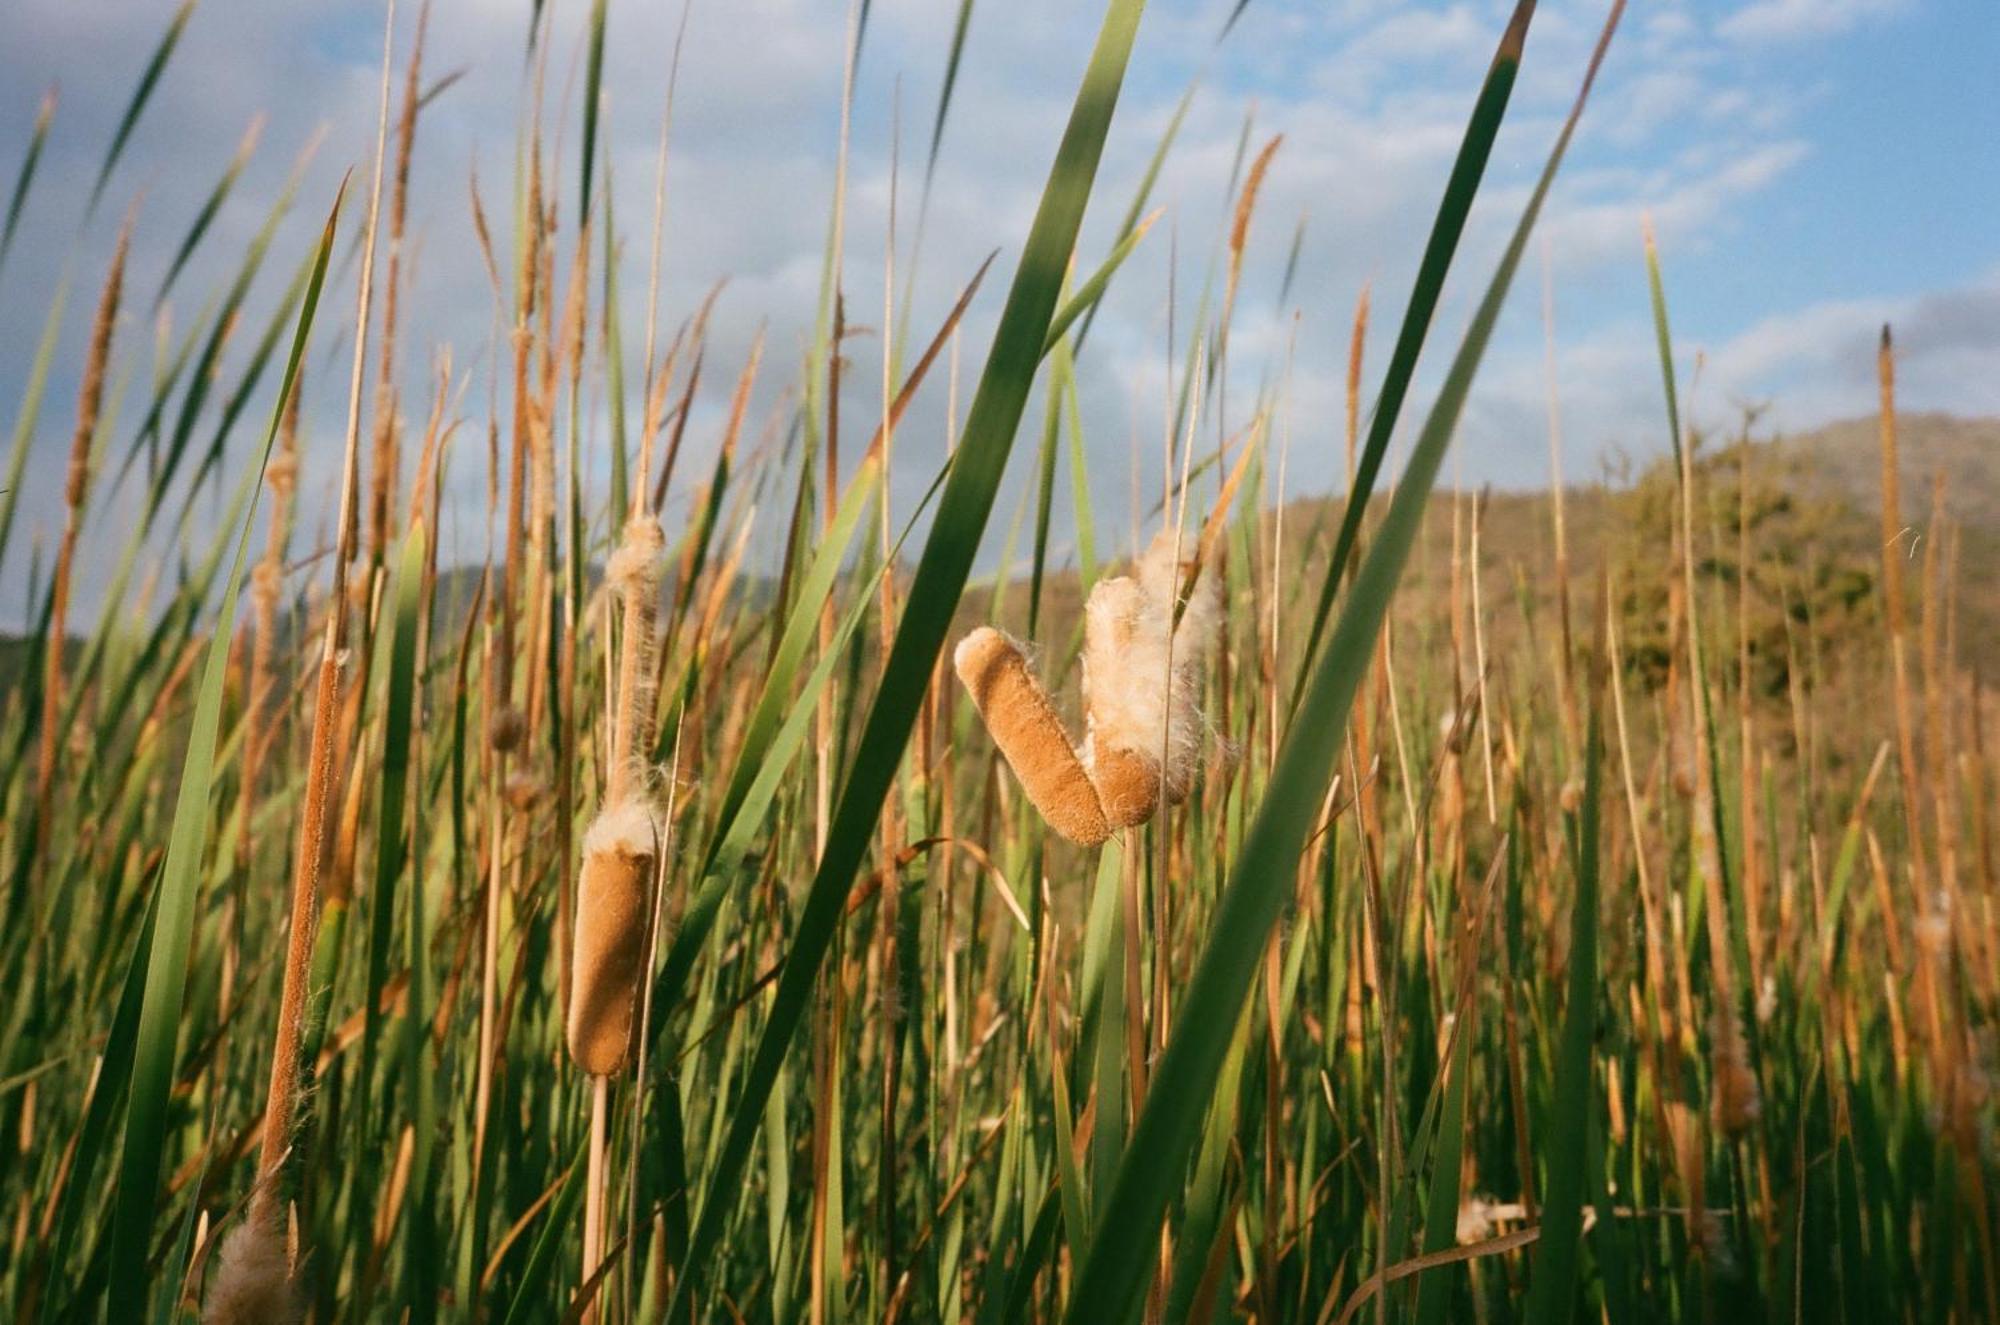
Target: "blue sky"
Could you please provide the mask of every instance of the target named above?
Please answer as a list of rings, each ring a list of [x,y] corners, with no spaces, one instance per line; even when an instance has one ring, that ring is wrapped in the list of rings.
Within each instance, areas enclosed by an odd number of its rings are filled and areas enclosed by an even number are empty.
[[[1987,0],[1642,0],[1632,5],[1464,421],[1452,472],[1463,481],[1533,486],[1547,475],[1548,391],[1541,292],[1548,263],[1567,473],[1589,477],[1608,456],[1652,456],[1665,447],[1641,263],[1641,218],[1658,225],[1683,368],[1702,365],[1691,408],[1698,424],[1728,427],[1737,401],[1769,402],[1773,427],[1802,428],[1869,408],[1875,329],[1897,322],[1908,407],[2000,414],[2000,97],[2000,7]],[[1291,492],[1337,487],[1341,372],[1350,313],[1364,282],[1375,301],[1368,381],[1378,375],[1469,104],[1507,10],[1504,0],[1253,0],[1225,45],[1213,41],[1233,0],[1154,0],[1146,15],[1081,252],[1094,265],[1184,87],[1200,87],[1156,195],[1164,217],[1120,277],[1084,362],[1086,428],[1112,525],[1119,524],[1135,435],[1143,484],[1156,491],[1169,283],[1183,336],[1228,217],[1227,181],[1248,122],[1251,148],[1284,133],[1259,206],[1232,345],[1234,382],[1290,371]],[[151,370],[150,298],[180,236],[253,117],[264,117],[258,150],[209,247],[177,285],[168,316],[187,326],[277,195],[302,146],[324,133],[252,302],[254,325],[305,250],[342,171],[369,160],[382,9],[332,0],[203,0],[94,222],[79,224],[92,175],[169,6],[19,0],[0,14],[0,175],[10,180],[45,88],[62,90],[42,174],[0,284],[0,422],[9,425],[50,295],[65,269],[93,288],[127,201],[144,190],[133,282],[145,295],[120,326],[121,366],[140,384]],[[720,365],[689,446],[711,446],[728,384],[760,331],[769,346],[753,427],[781,410],[811,321],[832,182],[847,5],[841,0],[694,0],[674,129],[661,323],[670,329],[724,275],[710,357]],[[504,216],[522,94],[526,0],[436,0],[427,67],[466,72],[423,118],[412,202],[412,318],[400,367],[407,393],[421,396],[440,348],[449,346],[465,418],[482,432],[490,381],[492,305],[469,233],[469,175]],[[988,251],[1010,271],[1101,9],[1071,0],[977,4],[920,260],[914,328],[932,326]],[[856,93],[844,283],[857,321],[879,322],[894,123],[903,125],[897,264],[909,275],[915,176],[957,5],[946,0],[875,0]],[[1417,407],[1464,322],[1573,95],[1607,0],[1544,0],[1520,83],[1427,357]],[[657,128],[678,3],[612,1],[605,124],[625,250],[627,344],[637,344]],[[51,538],[75,381],[58,370],[33,448],[21,531]],[[574,192],[575,67],[584,0],[548,0],[555,17],[547,134],[562,138],[564,201]],[[914,502],[942,452],[943,384],[920,401],[899,449],[898,502]],[[450,488],[465,512],[445,537],[461,556],[481,553],[485,476],[469,450]],[[340,403],[331,389],[307,396],[315,430],[307,472],[332,470]],[[965,373],[975,370],[1003,289],[993,279],[966,324]],[[1291,301],[1277,305],[1279,276],[1296,227],[1305,236]],[[0,616],[16,615],[25,561],[9,555]],[[328,333],[312,373],[330,384],[342,338]],[[71,316],[64,360],[74,367],[85,318]],[[1240,427],[1254,392],[1240,389],[1226,425]],[[415,15],[406,4],[396,28],[400,63]],[[866,369],[880,348],[856,342]]]

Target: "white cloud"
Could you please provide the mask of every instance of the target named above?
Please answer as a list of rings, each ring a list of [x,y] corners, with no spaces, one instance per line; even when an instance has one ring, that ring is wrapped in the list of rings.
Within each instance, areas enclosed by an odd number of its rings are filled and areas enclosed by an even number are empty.
[[[1735,334],[1713,340],[1677,333],[1675,350],[1686,419],[1699,428],[1733,428],[1743,405],[1769,406],[1761,426],[1795,432],[1871,412],[1876,404],[1875,352],[1882,325],[1893,324],[1897,344],[1899,397],[1905,409],[1976,415],[2000,414],[2000,385],[1990,368],[2000,357],[2000,268],[1966,286],[1899,296],[1832,299],[1769,315]],[[1568,439],[1596,439],[1601,446],[1567,461],[1571,477],[1589,477],[1609,458],[1650,459],[1668,447],[1658,366],[1648,323],[1641,310],[1595,336],[1563,335],[1559,292],[1557,384]],[[1545,478],[1547,376],[1539,352],[1518,343],[1499,353],[1483,375],[1469,428],[1487,433],[1475,470],[1505,486],[1531,486]]]
[[[1867,21],[1890,15],[1906,7],[1907,0],[1753,0],[1724,19],[1717,28],[1724,37],[1747,41],[1786,41],[1830,36],[1845,32]]]

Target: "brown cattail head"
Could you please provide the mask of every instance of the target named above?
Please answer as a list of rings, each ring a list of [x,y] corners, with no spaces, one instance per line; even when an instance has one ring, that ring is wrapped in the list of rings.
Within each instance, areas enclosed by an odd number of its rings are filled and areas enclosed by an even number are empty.
[[[1161,777],[1159,762],[1147,752],[1126,749],[1100,748],[1091,752],[1089,771],[1098,793],[1104,816],[1112,828],[1136,827],[1152,818],[1160,803]]]
[[[265,1210],[260,1202],[254,1202],[248,1215],[222,1239],[202,1314],[203,1325],[291,1325],[302,1317],[301,1302],[294,1278],[284,1230],[273,1211]]]
[[[526,716],[516,705],[503,704],[495,713],[489,726],[489,740],[495,751],[510,752],[520,745],[526,733]]]
[[[1086,602],[1083,672],[1088,731],[1079,754],[1015,643],[997,630],[982,627],[960,642],[954,666],[1031,801],[1060,835],[1085,846],[1100,843],[1114,830],[1144,824],[1162,804],[1184,801],[1191,788],[1207,728],[1200,709],[1201,687],[1221,611],[1216,581],[1178,555],[1178,538],[1164,530],[1141,558],[1133,576],[1102,579]]]
[[[1715,1063],[1711,1090],[1710,1113],[1712,1126],[1724,1136],[1733,1140],[1746,1134],[1761,1114],[1761,1098],[1757,1078],[1749,1063],[1748,1049],[1736,1017],[1731,1011],[1718,1012],[1714,1038]]]
[[[566,1040],[572,1057],[583,1072],[606,1077],[622,1071],[630,1059],[649,928],[651,890],[659,858],[661,829],[649,803],[636,798],[601,813],[585,836],[575,919],[575,946]]]
[[[1111,830],[1096,787],[1038,681],[1033,676],[1018,645],[998,630],[983,626],[963,639],[954,653],[954,666],[1001,751],[1031,801],[1053,829],[1072,842],[1088,846],[1104,842]]]
[[[1741,1137],[1754,1125],[1761,1111],[1761,1100],[1755,1076],[1747,1063],[1737,1060],[1727,1060],[1718,1064],[1712,1089],[1711,1110],[1712,1123],[1719,1132],[1732,1140]]]
[[[509,806],[519,813],[529,813],[543,798],[547,790],[542,780],[531,771],[521,770],[510,775],[503,787],[502,791]]]

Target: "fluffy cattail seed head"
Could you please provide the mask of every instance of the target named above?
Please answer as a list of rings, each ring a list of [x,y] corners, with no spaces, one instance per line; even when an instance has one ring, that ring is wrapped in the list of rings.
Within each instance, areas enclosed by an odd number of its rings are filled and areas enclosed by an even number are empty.
[[[621,1072],[629,1061],[651,909],[649,903],[660,850],[660,826],[649,805],[637,797],[600,814],[585,836],[575,919],[575,946],[566,1040],[573,1060],[588,1074],[606,1076]]]
[[[1112,827],[1128,827],[1147,821],[1159,806],[1162,778],[1162,742],[1168,721],[1165,688],[1133,676],[1135,650],[1157,657],[1157,639],[1163,638],[1152,602],[1136,580],[1120,576],[1098,582],[1087,601],[1083,663],[1083,682],[1088,720],[1084,759]]]
[[[1141,596],[1140,613],[1132,634],[1121,687],[1133,708],[1151,708],[1163,718],[1143,748],[1159,750],[1167,801],[1176,805],[1186,799],[1192,787],[1206,733],[1206,722],[1201,706],[1203,685],[1221,621],[1222,603],[1218,576],[1210,571],[1198,574],[1191,585],[1186,576],[1197,568],[1180,556],[1179,539],[1172,529],[1158,532],[1134,570]],[[1141,718],[1139,713],[1127,712],[1125,721]]]
[[[1952,930],[1950,900],[1948,895],[1940,891],[1933,900],[1931,910],[1914,921],[1913,932],[1920,949],[1932,958],[1944,958],[1951,948]]]
[[[1157,534],[1131,576],[1100,580],[1086,605],[1085,686],[1090,727],[1086,748],[1093,771],[1114,751],[1138,752],[1156,764],[1167,803],[1180,804],[1191,790],[1207,728],[1199,704],[1208,656],[1220,616],[1220,598],[1213,575],[1200,576],[1182,599],[1187,566],[1176,557],[1173,531]],[[1178,627],[1173,623],[1177,606],[1182,616]]]
[[[635,517],[627,522],[621,543],[606,563],[605,578],[607,585],[626,595],[643,594],[649,597],[659,589],[665,564],[665,538],[659,522],[649,515]]]
[[[292,1272],[284,1231],[274,1219],[254,1205],[250,1215],[228,1232],[221,1242],[202,1314],[203,1325],[290,1325],[301,1318],[301,1301]]]

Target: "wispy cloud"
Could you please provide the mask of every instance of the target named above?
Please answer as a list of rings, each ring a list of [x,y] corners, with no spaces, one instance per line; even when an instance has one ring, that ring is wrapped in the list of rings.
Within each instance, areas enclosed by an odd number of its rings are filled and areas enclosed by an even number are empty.
[[[1906,8],[1907,0],[1753,0],[1724,19],[1717,28],[1725,37],[1748,41],[1786,41],[1835,35],[1848,31],[1865,22]]]

